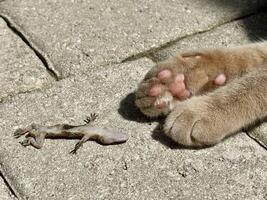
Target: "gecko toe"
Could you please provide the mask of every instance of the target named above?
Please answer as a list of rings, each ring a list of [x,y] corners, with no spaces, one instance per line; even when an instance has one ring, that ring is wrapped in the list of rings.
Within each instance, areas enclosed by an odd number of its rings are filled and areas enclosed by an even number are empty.
[[[88,124],[94,121],[95,121],[98,116],[96,113],[91,113],[90,116],[87,117],[84,121],[84,122]]]
[[[25,147],[30,145],[30,142],[28,138],[27,138],[24,140],[19,142],[21,145]]]

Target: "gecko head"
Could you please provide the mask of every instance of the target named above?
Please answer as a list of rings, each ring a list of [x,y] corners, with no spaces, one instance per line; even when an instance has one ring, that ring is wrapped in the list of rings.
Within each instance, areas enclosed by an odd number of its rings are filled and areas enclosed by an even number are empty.
[[[105,134],[99,137],[99,141],[104,144],[108,144],[121,143],[126,142],[129,138],[128,134],[125,133],[120,131],[108,131],[107,134]]]

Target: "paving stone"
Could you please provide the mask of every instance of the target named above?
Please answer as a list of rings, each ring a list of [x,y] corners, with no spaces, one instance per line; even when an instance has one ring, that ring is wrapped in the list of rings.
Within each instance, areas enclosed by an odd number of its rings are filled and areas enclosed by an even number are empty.
[[[15,200],[15,198],[11,193],[5,183],[3,179],[0,177],[0,199],[3,200]]]
[[[257,141],[263,146],[267,149],[267,123],[265,122],[255,128],[249,131],[248,132],[249,136],[250,136]]]
[[[47,55],[54,64],[56,71],[64,77],[73,74],[82,67],[118,62],[130,56],[155,48],[184,36],[208,29],[222,23],[253,13],[267,3],[263,0],[251,0],[247,1],[237,0],[152,0],[143,0],[134,1],[128,0],[98,1],[92,0],[88,1],[78,0],[67,1],[63,0],[9,0],[0,3],[1,13],[7,16],[15,22],[18,26],[20,31],[25,33],[29,41],[34,42],[35,45]]]
[[[223,47],[239,45],[255,42],[254,40],[259,41],[264,38],[264,32],[267,37],[267,13],[263,13],[249,17],[248,17],[243,20],[238,20],[234,22],[225,24],[218,27],[210,31],[185,38],[173,43],[167,47],[160,50],[156,51],[150,55],[156,62],[161,61],[176,54],[180,52],[185,51],[196,49],[207,48]]]
[[[0,88],[1,86],[0,95],[0,102],[8,96],[31,91],[33,90],[42,88],[47,86],[53,82],[52,78],[47,72],[45,68],[42,63],[31,49],[15,34],[10,30],[4,20],[0,17],[0,81]]]
[[[56,82],[52,88],[27,94],[20,94],[8,99],[4,104],[0,104],[0,112],[6,114],[0,116],[0,161],[14,188],[26,199],[80,199],[174,199],[235,199],[253,199],[264,200],[267,196],[266,180],[267,176],[267,152],[253,140],[243,133],[238,134],[211,148],[196,150],[182,149],[163,136],[160,131],[155,131],[158,122],[149,123],[132,106],[133,91],[146,72],[153,64],[148,60],[144,59],[133,62],[116,65],[98,67],[92,66],[78,75]],[[97,112],[99,116],[97,123],[100,125],[122,129],[130,134],[130,140],[121,145],[103,146],[92,141],[88,141],[75,156],[68,153],[74,146],[77,140],[46,140],[44,147],[40,150],[22,147],[11,135],[16,128],[25,126],[33,122],[50,125],[57,123],[63,123],[80,124],[89,112]]]

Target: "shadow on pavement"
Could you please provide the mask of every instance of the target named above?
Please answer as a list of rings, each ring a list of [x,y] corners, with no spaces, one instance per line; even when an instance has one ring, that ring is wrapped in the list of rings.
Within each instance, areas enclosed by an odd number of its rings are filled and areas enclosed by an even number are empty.
[[[178,144],[174,142],[163,133],[162,126],[164,123],[164,118],[149,118],[144,115],[140,111],[135,105],[134,101],[135,97],[134,93],[129,93],[120,103],[120,107],[118,111],[120,115],[124,118],[128,120],[144,123],[159,122],[159,125],[154,129],[152,134],[152,138],[160,142],[164,145],[172,149],[183,149],[188,148]],[[250,15],[255,17],[246,18],[246,16],[251,16],[247,14],[244,17],[243,24],[248,36],[252,42],[255,42],[263,40],[267,40],[267,2],[262,1],[258,1],[259,5],[265,5],[260,7],[260,9],[254,11],[254,13]],[[211,3],[215,4],[214,3],[224,7],[231,7],[235,11],[247,13],[242,5],[244,2],[240,0],[211,0]],[[249,0],[252,2],[254,0]]]
[[[246,30],[247,34],[252,42],[261,41],[259,40],[267,39],[267,1],[263,0],[257,0],[256,3],[259,9],[254,11],[251,15],[255,15],[254,17],[244,20],[243,21],[244,29]],[[246,11],[247,8],[244,5],[243,7],[244,1],[240,0],[210,0],[211,3],[215,3],[219,6],[233,9],[233,11],[237,12],[244,13],[244,19],[248,16],[249,16]],[[244,3],[249,4],[250,1],[251,3],[252,4],[256,4],[252,2],[256,2],[254,0],[249,0]],[[254,14],[258,14],[260,15],[256,15]]]
[[[144,115],[136,106],[134,102],[135,100],[135,95],[134,93],[130,93],[120,102],[120,106],[118,110],[118,112],[123,118],[127,120],[134,121],[142,123],[149,123],[161,120],[157,118],[149,118]]]

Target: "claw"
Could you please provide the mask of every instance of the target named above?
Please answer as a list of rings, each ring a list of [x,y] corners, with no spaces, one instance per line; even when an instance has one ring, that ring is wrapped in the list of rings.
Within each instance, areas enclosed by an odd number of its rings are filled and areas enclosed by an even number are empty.
[[[19,142],[21,145],[25,147],[30,145],[29,139],[25,139],[25,140]]]
[[[96,113],[91,113],[90,116],[87,117],[84,121],[84,122],[88,124],[94,121],[95,121],[98,116]]]

